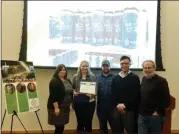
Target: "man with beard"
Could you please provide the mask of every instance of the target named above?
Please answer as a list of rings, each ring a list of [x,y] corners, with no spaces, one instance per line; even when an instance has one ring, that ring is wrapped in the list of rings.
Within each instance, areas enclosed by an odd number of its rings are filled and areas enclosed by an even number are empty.
[[[110,127],[112,127],[112,123],[111,108],[112,110],[111,103],[112,100],[111,95],[111,86],[112,80],[114,75],[110,72],[110,62],[108,60],[104,60],[102,63],[102,70],[101,74],[97,77],[98,86],[97,99],[97,115],[99,120],[100,132],[102,134],[108,134],[108,130],[107,123],[109,122]]]
[[[113,107],[114,105],[113,110],[114,110],[113,114],[113,118],[115,126],[112,129],[112,133],[115,134],[123,134],[124,132],[124,127],[128,134],[136,134],[137,132],[137,121],[138,109],[140,90],[140,80],[138,76],[132,72],[131,72],[129,68],[131,64],[131,60],[130,57],[126,56],[122,56],[120,59],[121,71],[118,75],[116,75],[114,79],[112,81],[112,89]]]
[[[138,134],[161,134],[162,121],[162,117],[166,116],[165,115],[165,109],[168,108],[168,107],[170,103],[170,95],[169,90],[168,83],[166,79],[156,74],[155,71],[156,66],[154,62],[151,60],[144,61],[143,68],[144,76],[142,80],[140,92],[141,92],[141,96],[140,109],[138,121]]]

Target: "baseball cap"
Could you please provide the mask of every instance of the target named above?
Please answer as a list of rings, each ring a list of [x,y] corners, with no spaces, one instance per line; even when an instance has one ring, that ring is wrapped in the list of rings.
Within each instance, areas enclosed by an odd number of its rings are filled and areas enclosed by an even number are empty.
[[[102,63],[102,67],[103,65],[107,65],[110,66],[110,62],[108,60],[104,60]]]

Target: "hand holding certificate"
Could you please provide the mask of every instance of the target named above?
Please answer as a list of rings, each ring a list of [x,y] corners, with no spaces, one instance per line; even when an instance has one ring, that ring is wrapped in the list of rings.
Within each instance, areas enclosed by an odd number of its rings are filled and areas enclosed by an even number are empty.
[[[95,82],[93,82],[81,81],[80,85],[80,89],[79,92],[82,93],[94,95],[96,95],[96,91],[97,83]]]

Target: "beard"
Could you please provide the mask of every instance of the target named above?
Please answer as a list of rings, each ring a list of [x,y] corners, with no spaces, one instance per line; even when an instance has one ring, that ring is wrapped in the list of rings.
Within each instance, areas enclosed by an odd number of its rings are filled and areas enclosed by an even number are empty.
[[[151,79],[154,75],[154,73],[152,73],[146,74],[145,72],[144,76],[148,79]]]
[[[111,71],[107,70],[104,70],[103,73],[105,74],[107,74]]]

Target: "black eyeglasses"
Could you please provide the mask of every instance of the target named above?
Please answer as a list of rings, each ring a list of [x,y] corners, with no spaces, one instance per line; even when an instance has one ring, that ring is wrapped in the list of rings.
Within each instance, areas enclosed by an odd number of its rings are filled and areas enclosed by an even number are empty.
[[[129,63],[119,63],[122,65],[129,65]]]

